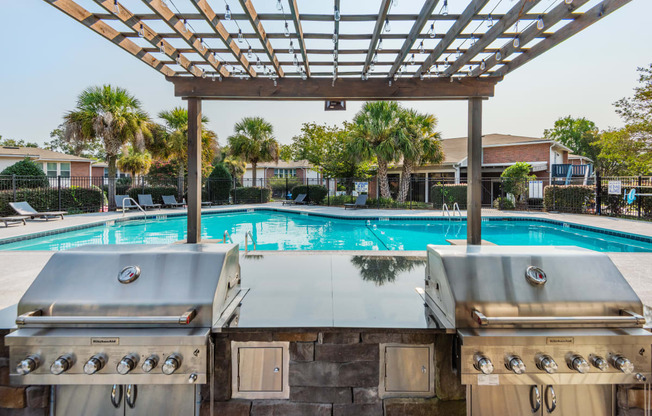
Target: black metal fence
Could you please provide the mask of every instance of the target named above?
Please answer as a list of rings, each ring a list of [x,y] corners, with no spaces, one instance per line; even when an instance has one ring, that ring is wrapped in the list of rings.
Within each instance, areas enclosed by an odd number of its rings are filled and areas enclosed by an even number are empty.
[[[389,175],[387,189],[389,196],[383,197],[382,185],[374,178],[278,178],[202,179],[202,201],[217,205],[261,203],[294,200],[299,194],[306,194],[305,202],[329,206],[339,206],[356,201],[359,195],[367,194],[366,205],[371,208],[383,208],[453,210],[458,208],[463,212],[467,207],[467,191],[466,178],[440,177],[417,175],[403,182],[398,175]],[[504,210],[519,210],[576,213],[642,218],[652,218],[652,177],[601,177],[597,175],[589,178],[546,178],[518,181],[497,177],[482,178],[481,195],[483,207]],[[187,197],[187,181],[181,177],[142,176],[135,178],[118,178],[112,182],[106,177],[30,177],[13,175],[0,177],[0,215],[6,216],[14,214],[8,203],[14,201],[27,201],[37,210],[64,210],[70,212],[97,212],[115,208],[115,201],[108,201],[109,183],[115,185],[115,195],[127,195],[137,201],[140,194],[150,194],[154,203],[164,204],[163,196],[172,196],[180,203]]]

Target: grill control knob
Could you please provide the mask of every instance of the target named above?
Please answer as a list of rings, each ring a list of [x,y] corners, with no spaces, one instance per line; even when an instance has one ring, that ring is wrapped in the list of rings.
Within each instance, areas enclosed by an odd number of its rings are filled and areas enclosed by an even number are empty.
[[[581,356],[576,354],[571,356],[568,362],[569,368],[573,369],[582,374],[589,372],[590,368],[589,363]]]
[[[84,372],[89,375],[93,374],[101,370],[105,366],[106,362],[106,356],[103,354],[96,354],[88,360],[85,364],[83,368]]]
[[[61,356],[54,361],[50,367],[51,373],[57,375],[61,374],[71,368],[74,362],[73,356],[69,354]]]
[[[138,356],[134,354],[129,354],[124,356],[121,360],[116,367],[116,369],[119,374],[126,375],[136,367],[138,360]]]
[[[612,355],[610,358],[611,364],[617,369],[621,371],[626,374],[631,374],[634,370],[634,366],[632,362],[628,359],[621,355]]]
[[[182,360],[182,355],[174,353],[167,358],[162,366],[162,372],[167,375],[171,375],[181,366]]]
[[[541,370],[549,374],[553,374],[557,372],[558,368],[557,364],[551,356],[544,354],[540,354],[535,357],[536,366]]]
[[[476,353],[473,358],[474,358],[474,368],[484,374],[491,374],[494,370],[493,364],[489,358],[480,353]]]
[[[158,364],[159,359],[157,355],[152,355],[146,359],[143,363],[141,367],[144,372],[148,373],[152,371]]]
[[[589,359],[592,365],[601,371],[605,371],[607,370],[609,366],[607,362],[603,357],[599,356],[591,355]]]
[[[17,374],[22,375],[26,375],[32,372],[38,368],[40,364],[40,357],[37,355],[30,355],[18,363],[16,370]]]
[[[526,372],[526,367],[524,363],[520,357],[516,356],[507,356],[506,359],[506,368],[512,371],[516,374],[522,374]]]

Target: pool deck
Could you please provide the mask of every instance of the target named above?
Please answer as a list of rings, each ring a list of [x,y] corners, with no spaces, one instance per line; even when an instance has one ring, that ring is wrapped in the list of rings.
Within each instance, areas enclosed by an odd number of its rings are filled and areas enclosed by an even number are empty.
[[[48,251],[0,251],[0,309],[16,303],[54,252]],[[482,211],[483,217],[517,217],[542,218],[652,237],[652,222],[648,222],[587,215],[513,211],[508,212],[489,209]],[[266,208],[280,209],[290,212],[306,212],[318,214],[353,217],[441,217],[441,211],[425,210],[405,210],[375,209],[347,210],[337,207],[307,206],[283,206],[279,203],[262,204],[249,205],[225,206],[203,209],[202,213],[213,213],[235,209]],[[65,220],[54,220],[46,221],[40,220],[28,221],[26,226],[20,225],[11,225],[7,228],[0,226],[0,239],[19,237],[34,233],[50,232],[71,227],[82,227],[92,224],[117,220],[123,217],[122,212],[109,212],[65,216]],[[652,269],[652,253],[608,253],[611,258],[639,296],[645,305],[652,308],[652,275],[646,272]],[[186,211],[179,209],[162,209],[149,212],[153,215],[178,214]],[[143,217],[141,212],[127,212],[125,217]],[[462,210],[462,216],[467,214]]]

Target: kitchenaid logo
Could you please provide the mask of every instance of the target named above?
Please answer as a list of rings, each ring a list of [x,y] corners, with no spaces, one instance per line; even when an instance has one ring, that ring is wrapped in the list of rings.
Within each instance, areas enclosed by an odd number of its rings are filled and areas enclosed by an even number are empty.
[[[119,345],[119,337],[112,337],[114,338],[106,337],[103,337],[99,338],[91,338],[91,345]]]
[[[546,338],[546,343],[549,344],[573,344],[574,342],[574,338],[572,337],[550,337]]]

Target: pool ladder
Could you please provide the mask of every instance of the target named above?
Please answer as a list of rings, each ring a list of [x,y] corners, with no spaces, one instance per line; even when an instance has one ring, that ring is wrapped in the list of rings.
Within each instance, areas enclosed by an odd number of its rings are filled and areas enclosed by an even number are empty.
[[[461,211],[457,202],[456,201],[453,205],[452,210],[453,208],[453,212],[451,215],[451,211],[449,209],[447,204],[443,204],[442,211],[442,216],[447,216],[450,218],[456,214],[460,217],[462,217]]]
[[[233,243],[233,241],[229,233],[228,234],[228,230],[225,230],[223,235],[223,239],[222,241],[225,245],[227,242],[227,238],[230,243]]]
[[[252,233],[250,232],[252,231],[247,231],[245,235],[245,254],[247,254],[248,250],[248,245],[249,247],[248,240],[250,236],[251,240],[251,241],[253,245],[253,251],[255,251],[257,245]]]
[[[147,219],[147,215],[145,210],[132,198],[128,197],[123,199],[122,204],[122,216],[124,217],[126,212],[125,209],[127,207],[133,207],[134,205],[127,206],[124,204],[128,201],[134,202],[132,203],[143,213],[145,220]]]

